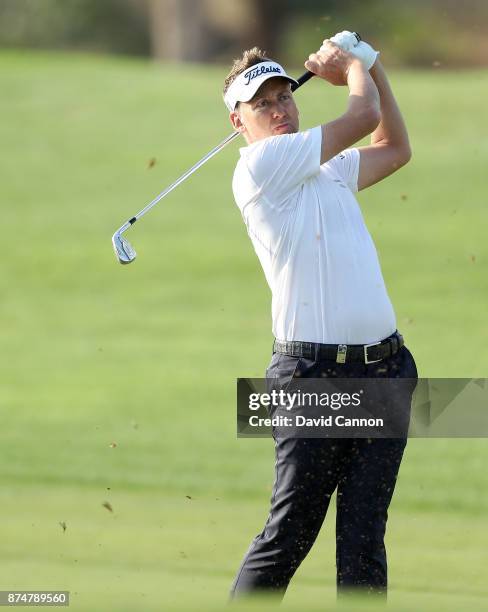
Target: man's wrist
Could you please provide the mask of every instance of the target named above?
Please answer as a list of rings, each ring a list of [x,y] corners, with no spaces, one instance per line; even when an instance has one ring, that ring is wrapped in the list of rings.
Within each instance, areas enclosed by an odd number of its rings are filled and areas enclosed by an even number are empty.
[[[369,71],[372,77],[381,72],[385,73],[384,72],[384,69],[378,56]]]
[[[355,72],[360,72],[364,73],[367,72],[362,62],[358,57],[352,56],[345,71],[346,80],[348,80],[351,74]]]

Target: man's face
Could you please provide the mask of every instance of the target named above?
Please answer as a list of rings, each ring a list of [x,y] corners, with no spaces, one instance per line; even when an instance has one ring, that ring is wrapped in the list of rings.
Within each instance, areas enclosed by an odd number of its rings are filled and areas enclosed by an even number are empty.
[[[289,133],[297,133],[299,128],[299,113],[291,92],[291,87],[288,81],[279,77],[275,77],[267,80],[258,90],[254,97],[248,102],[240,102],[235,111],[231,112],[230,118],[234,128],[241,132],[249,144],[268,137]]]

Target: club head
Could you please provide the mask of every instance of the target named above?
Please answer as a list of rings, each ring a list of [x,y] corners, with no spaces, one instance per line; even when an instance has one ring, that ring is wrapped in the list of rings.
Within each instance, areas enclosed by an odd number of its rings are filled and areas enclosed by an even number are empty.
[[[128,264],[132,262],[136,257],[136,252],[127,240],[119,233],[117,232],[113,235],[112,240],[113,245],[118,261],[122,264]]]

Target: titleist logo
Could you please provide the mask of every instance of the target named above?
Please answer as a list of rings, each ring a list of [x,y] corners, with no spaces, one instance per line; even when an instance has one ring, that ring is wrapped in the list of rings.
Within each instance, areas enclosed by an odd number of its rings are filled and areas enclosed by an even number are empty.
[[[249,85],[250,81],[259,76],[263,74],[272,72],[281,74],[280,68],[275,66],[267,66],[259,65],[254,67],[243,75],[246,80],[245,85]]]

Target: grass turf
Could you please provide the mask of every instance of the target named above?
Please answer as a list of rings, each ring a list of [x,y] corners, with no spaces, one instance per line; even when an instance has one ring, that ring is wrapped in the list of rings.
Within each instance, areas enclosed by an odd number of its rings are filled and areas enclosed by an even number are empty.
[[[158,66],[139,61],[86,56],[1,52],[0,59],[3,227],[3,265],[0,279],[2,332],[1,449],[2,588],[70,589],[73,610],[215,609],[225,604],[227,590],[245,549],[264,522],[273,478],[273,451],[271,441],[235,439],[235,377],[263,375],[270,353],[270,297],[229,187],[238,147],[233,144],[173,194],[128,234],[140,256],[129,268],[116,264],[109,238],[115,229],[230,132],[219,90],[226,68]],[[400,328],[415,356],[422,376],[486,376],[488,367],[486,201],[484,170],[488,156],[487,126],[479,120],[488,91],[486,72],[452,73],[435,71],[394,73],[391,77],[410,129],[415,158],[403,171],[360,195],[363,211],[376,243]],[[486,440],[410,440],[392,507],[388,535],[392,609],[480,609],[488,593],[484,571],[487,545]],[[318,542],[298,572],[285,599],[286,608],[315,609],[335,603],[332,512]],[[298,93],[303,128],[334,118],[345,105],[345,90],[312,81]]]

